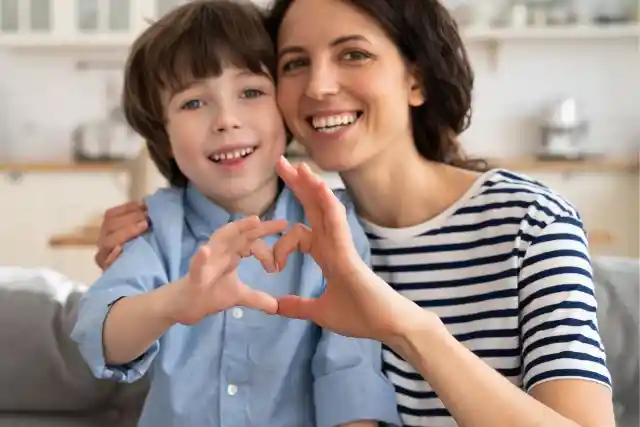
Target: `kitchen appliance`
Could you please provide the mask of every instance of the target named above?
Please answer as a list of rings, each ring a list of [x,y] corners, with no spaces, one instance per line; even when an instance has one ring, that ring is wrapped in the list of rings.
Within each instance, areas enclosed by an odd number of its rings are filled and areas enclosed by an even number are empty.
[[[72,136],[73,145],[72,149],[74,160],[78,162],[101,162],[130,160],[137,157],[143,146],[142,138],[130,128],[124,116],[123,110],[120,104],[118,86],[113,80],[108,80],[106,86],[106,102],[108,106],[105,117],[90,121],[82,124],[75,129]]]
[[[544,115],[541,125],[541,135],[542,139],[540,152],[538,153],[539,157],[547,159],[580,159],[586,156],[584,142],[588,134],[589,124],[583,114],[582,110],[577,100],[571,97],[566,97],[550,105]]]

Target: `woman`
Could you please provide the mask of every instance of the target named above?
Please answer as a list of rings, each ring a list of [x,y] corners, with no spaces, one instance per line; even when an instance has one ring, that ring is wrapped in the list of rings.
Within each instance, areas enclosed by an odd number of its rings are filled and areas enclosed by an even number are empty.
[[[591,269],[584,231],[577,211],[565,200],[537,182],[503,170],[478,171],[463,157],[456,138],[468,124],[473,78],[459,34],[448,13],[436,0],[276,0],[267,24],[278,46],[278,101],[290,131],[323,170],[339,172],[352,197],[371,242],[374,274],[356,257],[340,207],[322,183],[304,168],[292,168],[282,161],[279,173],[302,201],[310,220],[311,230],[299,225],[274,248],[281,264],[295,246],[311,253],[328,277],[327,291],[317,300],[282,297],[279,312],[285,316],[307,318],[343,334],[370,337],[384,342],[384,370],[396,387],[399,408],[406,426],[614,426],[610,380],[597,327]],[[125,231],[133,221],[109,214],[98,258],[102,261],[135,232]],[[128,215],[143,215],[138,208]],[[110,229],[122,234],[116,239]]]

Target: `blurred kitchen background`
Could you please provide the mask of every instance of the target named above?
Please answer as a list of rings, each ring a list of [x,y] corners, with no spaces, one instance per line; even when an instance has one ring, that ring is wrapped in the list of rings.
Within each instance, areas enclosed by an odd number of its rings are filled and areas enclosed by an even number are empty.
[[[165,184],[142,151],[143,142],[128,130],[118,106],[123,60],[134,37],[152,20],[179,4],[182,0],[0,0],[0,202],[3,210],[0,225],[0,266],[49,267],[82,282],[91,283],[99,273],[93,262],[98,224],[105,209],[128,200],[137,199]],[[492,165],[527,174],[557,189],[580,209],[589,233],[593,254],[639,257],[640,46],[640,0],[450,0],[446,1],[461,26],[477,74],[472,126],[461,138],[469,153],[486,158]],[[329,180],[339,186],[338,177],[325,175]],[[304,156],[293,147],[292,157]]]

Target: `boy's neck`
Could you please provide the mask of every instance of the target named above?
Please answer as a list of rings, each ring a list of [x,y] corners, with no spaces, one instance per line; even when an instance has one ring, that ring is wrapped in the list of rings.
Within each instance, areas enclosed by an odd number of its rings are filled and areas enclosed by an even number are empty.
[[[266,182],[255,191],[242,198],[225,200],[215,199],[208,197],[212,201],[230,213],[239,214],[247,216],[261,216],[267,212],[274,204],[281,189],[280,181],[276,176]]]

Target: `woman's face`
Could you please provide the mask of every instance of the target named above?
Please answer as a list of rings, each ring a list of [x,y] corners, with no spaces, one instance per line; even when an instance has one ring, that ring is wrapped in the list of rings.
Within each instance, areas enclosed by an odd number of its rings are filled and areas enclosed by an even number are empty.
[[[398,155],[408,149],[414,150],[411,134],[410,107],[419,105],[424,101],[421,89],[409,71],[397,48],[373,19],[343,0],[294,0],[282,23],[278,39],[278,101],[285,120],[295,139],[304,145],[315,162],[323,169],[340,172],[356,168],[376,156]]]

